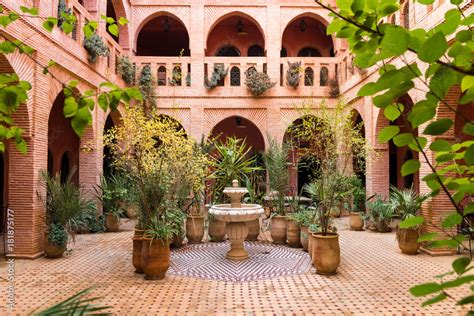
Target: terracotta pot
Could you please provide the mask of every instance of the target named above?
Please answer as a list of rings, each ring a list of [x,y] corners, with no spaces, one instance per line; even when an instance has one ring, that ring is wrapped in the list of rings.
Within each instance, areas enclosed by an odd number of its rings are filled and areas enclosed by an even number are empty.
[[[300,242],[302,246],[304,251],[308,252],[309,242],[308,231],[308,227],[306,226],[301,226],[300,238]]]
[[[405,229],[397,228],[397,236],[398,244],[400,249],[404,254],[413,255],[417,254],[418,250],[420,247],[420,243],[418,243],[419,234],[418,230],[414,229]]]
[[[208,233],[211,240],[211,241],[216,242],[221,242],[224,240],[226,232],[226,223],[215,219],[211,219],[209,220]]]
[[[110,213],[106,213],[105,216],[105,225],[108,232],[117,232],[119,231],[120,223],[120,219],[116,216],[115,215]]]
[[[134,237],[143,237],[145,231],[144,229],[140,229],[136,227],[135,228],[134,233]]]
[[[288,219],[287,222],[287,240],[290,247],[295,248],[300,248],[302,247],[300,239],[301,237],[301,230],[299,224],[294,221],[295,220]]]
[[[190,215],[187,216],[186,225],[186,236],[188,240],[189,243],[199,243],[202,241],[204,234],[204,216]]]
[[[172,241],[170,245],[171,248],[180,248],[183,244],[185,236],[184,234],[179,234],[177,235],[173,235],[173,237]]]
[[[287,236],[286,235],[286,216],[274,216],[271,220],[271,229],[270,233],[274,244],[280,244],[282,245],[286,243]]]
[[[352,212],[350,213],[349,222],[350,228],[355,231],[359,231],[363,230],[364,225],[364,221],[362,217],[361,213],[357,212]]]
[[[312,234],[313,238],[313,255],[312,260],[318,274],[326,275],[330,275],[335,274],[338,267],[340,263],[340,249],[339,245],[338,234],[331,234],[323,235],[319,233],[315,234]]]
[[[141,255],[142,265],[146,280],[159,280],[164,279],[167,271],[169,267],[170,259],[170,246],[169,241],[166,241],[148,238],[143,238],[142,251]]]
[[[141,252],[142,254],[143,237],[134,237],[132,238],[133,244],[132,262],[136,273],[143,273],[142,261]]]
[[[245,240],[248,241],[254,241],[258,240],[258,237],[260,233],[260,223],[259,219],[255,219],[255,220],[245,222],[248,228],[248,234]]]
[[[47,233],[44,238],[44,253],[47,258],[58,258],[62,257],[67,248],[67,241],[64,245],[60,246],[55,245],[49,242]]]
[[[386,221],[377,221],[376,225],[377,231],[383,233],[390,232],[391,230],[390,226],[388,224]]]

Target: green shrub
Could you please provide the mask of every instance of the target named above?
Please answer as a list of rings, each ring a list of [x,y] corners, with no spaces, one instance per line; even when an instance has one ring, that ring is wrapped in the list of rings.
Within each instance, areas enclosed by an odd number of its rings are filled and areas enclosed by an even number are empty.
[[[52,244],[58,246],[63,246],[67,244],[68,238],[68,233],[61,225],[54,223],[50,225],[48,233],[48,241]]]
[[[265,73],[256,71],[253,67],[246,71],[246,78],[245,83],[247,87],[250,91],[252,95],[256,97],[260,96],[268,90],[276,85],[276,82],[272,82],[269,76]]]
[[[211,90],[218,86],[227,75],[229,69],[225,69],[223,65],[214,65],[214,68],[211,76],[209,79],[205,77],[204,80],[204,85],[206,89]]]
[[[96,62],[98,57],[101,56],[107,57],[109,54],[109,49],[100,36],[96,33],[89,37],[90,38],[85,37],[84,42],[84,47],[88,52],[88,60],[91,64]]]
[[[132,63],[128,57],[129,56],[121,56],[118,60],[117,64],[117,68],[116,71],[127,84],[132,85],[135,83],[136,71],[136,66]]]

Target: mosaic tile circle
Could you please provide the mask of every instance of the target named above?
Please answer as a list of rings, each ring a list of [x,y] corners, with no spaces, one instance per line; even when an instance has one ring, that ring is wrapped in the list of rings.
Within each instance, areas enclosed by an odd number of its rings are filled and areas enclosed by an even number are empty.
[[[244,245],[249,254],[249,259],[242,261],[231,261],[226,258],[226,254],[230,247],[230,242],[223,242],[219,243],[208,243],[191,245],[187,245],[179,249],[172,251],[170,266],[168,274],[172,275],[214,280],[236,282],[243,282],[259,280],[283,276],[302,274],[308,271],[311,266],[311,260],[308,254],[299,249],[294,249],[287,246],[282,246],[259,242],[245,242]]]

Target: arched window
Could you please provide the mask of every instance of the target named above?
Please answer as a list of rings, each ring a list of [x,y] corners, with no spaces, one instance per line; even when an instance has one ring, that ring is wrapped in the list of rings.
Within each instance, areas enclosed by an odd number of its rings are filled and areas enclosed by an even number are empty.
[[[307,67],[305,70],[305,78],[304,80],[305,86],[313,86],[314,82],[314,72],[312,68],[311,67]]]
[[[241,80],[240,76],[241,76],[240,70],[237,66],[233,66],[230,73],[231,77],[230,79],[231,81],[231,86],[240,86],[241,84]]]
[[[182,71],[180,66],[179,65],[175,65],[172,72],[172,78],[170,81],[170,85],[175,86],[181,86],[182,82]]]
[[[64,152],[64,153],[61,159],[60,174],[61,183],[66,183],[67,180],[70,172],[70,163],[69,156],[68,152]]]
[[[160,66],[158,69],[158,75],[157,73],[158,82],[158,86],[166,86],[166,67],[164,66]]]
[[[236,47],[229,45],[222,47],[216,52],[216,56],[223,57],[238,57],[241,55],[239,50]]]
[[[323,66],[320,71],[320,86],[327,86],[328,84],[329,78],[329,73],[328,68]]]
[[[264,50],[261,46],[257,45],[253,45],[249,47],[247,55],[250,57],[262,57],[265,55]]]
[[[298,57],[321,57],[321,56],[320,52],[316,49],[312,47],[304,47],[306,48],[302,48],[298,53]]]
[[[409,29],[410,25],[409,8],[409,1],[407,0],[406,1],[403,7],[403,24],[404,28]]]
[[[288,56],[288,55],[287,51],[285,47],[282,47],[280,53],[280,57],[284,58]]]

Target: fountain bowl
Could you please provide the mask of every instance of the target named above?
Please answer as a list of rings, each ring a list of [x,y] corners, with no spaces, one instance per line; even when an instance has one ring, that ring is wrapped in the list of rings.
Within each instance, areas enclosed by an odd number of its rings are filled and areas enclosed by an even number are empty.
[[[258,217],[265,212],[262,206],[255,204],[241,204],[240,208],[232,208],[230,204],[219,204],[211,206],[209,213],[213,215],[217,220],[227,222],[243,222],[250,221],[260,218]]]

